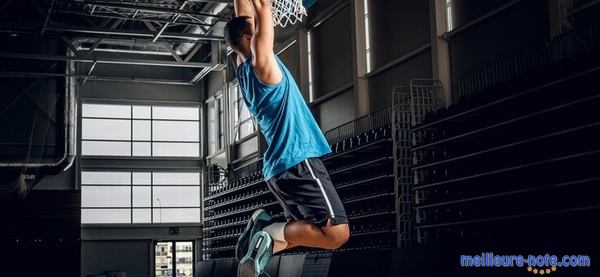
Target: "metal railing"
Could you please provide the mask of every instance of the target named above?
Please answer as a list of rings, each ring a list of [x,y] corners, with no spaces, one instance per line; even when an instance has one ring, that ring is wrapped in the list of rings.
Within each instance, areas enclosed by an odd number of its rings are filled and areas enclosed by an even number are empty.
[[[332,144],[342,141],[348,138],[353,137],[374,129],[388,125],[390,122],[391,106],[383,109],[361,117],[354,120],[341,125],[335,128],[325,132],[325,136],[329,143]]]
[[[410,247],[415,241],[415,224],[416,222],[414,204],[415,204],[415,196],[413,190],[412,166],[413,160],[410,149],[412,145],[411,128],[424,121],[425,115],[445,106],[445,96],[443,87],[441,82],[437,80],[419,79],[414,79],[410,81],[409,86],[398,86],[393,89],[393,103],[392,130],[394,165],[395,191],[397,198],[396,203],[398,247]]]

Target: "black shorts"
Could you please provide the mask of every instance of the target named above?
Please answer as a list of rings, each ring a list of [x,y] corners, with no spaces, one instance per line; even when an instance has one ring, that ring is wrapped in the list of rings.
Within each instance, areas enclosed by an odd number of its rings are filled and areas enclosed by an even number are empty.
[[[308,158],[269,179],[266,184],[283,208],[285,216],[288,221],[305,219],[314,224],[320,227],[325,226],[329,217],[333,225],[337,224],[348,223],[347,215],[340,199],[331,181],[328,173],[320,158]]]

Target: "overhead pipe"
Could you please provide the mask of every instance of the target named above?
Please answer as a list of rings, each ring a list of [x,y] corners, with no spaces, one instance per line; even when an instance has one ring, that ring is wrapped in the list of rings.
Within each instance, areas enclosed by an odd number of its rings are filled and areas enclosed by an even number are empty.
[[[191,86],[194,84],[187,81],[183,81],[163,79],[153,79],[130,77],[116,77],[104,76],[86,75],[74,74],[52,73],[44,73],[22,72],[0,71],[0,77],[17,78],[45,77],[49,78],[54,77],[70,77],[78,79],[86,79],[94,81],[112,81],[144,83],[160,84],[177,85],[182,85]],[[204,70],[213,68],[212,67],[208,67],[203,69]]]
[[[89,58],[68,56],[50,55],[31,54],[9,53],[0,52],[0,58],[13,59],[24,59],[41,60],[64,61],[69,61],[89,63],[108,64],[144,65],[174,67],[183,67],[200,68],[211,67],[212,65],[208,63],[184,62],[151,60],[129,59],[115,59],[107,58],[95,59]]]
[[[207,17],[218,18],[222,18],[221,15],[202,12],[181,11],[177,10],[161,8],[145,6],[137,4],[130,5],[112,2],[88,1],[75,1],[74,3],[84,4],[89,5],[95,5],[100,7],[115,8],[136,10],[149,12],[166,13],[173,13],[173,14],[177,13],[185,15],[194,16]]]
[[[102,28],[83,27],[73,26],[66,26],[55,25],[46,27],[46,30],[50,30],[60,32],[64,32],[81,33],[103,35],[107,35],[124,36],[133,37],[154,38],[155,34],[151,32],[138,31],[126,30],[118,30]],[[175,33],[167,32],[169,33],[164,33],[160,36],[164,38],[183,40],[193,41],[204,40],[224,40],[224,37],[202,35],[179,33]]]
[[[71,85],[71,81],[68,73],[64,73],[66,85],[65,88],[65,95],[63,115],[64,117],[63,123],[64,133],[64,146],[61,157],[51,162],[18,162],[0,163],[0,167],[17,168],[23,168],[22,173],[17,180],[24,180],[33,177],[29,176],[24,176],[29,168],[38,168],[38,174],[46,175],[47,174],[56,174],[66,170],[71,167],[76,155],[76,148],[75,144],[76,140],[76,122],[76,102],[74,89]],[[70,71],[72,66],[69,62],[66,72]],[[31,184],[36,184],[40,180],[34,180]]]

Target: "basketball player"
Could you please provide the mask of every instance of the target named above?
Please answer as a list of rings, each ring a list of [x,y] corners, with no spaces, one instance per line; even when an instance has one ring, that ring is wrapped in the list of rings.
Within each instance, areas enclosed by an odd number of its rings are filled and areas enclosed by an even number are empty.
[[[259,126],[268,145],[263,158],[263,174],[267,185],[283,208],[287,222],[274,222],[269,214],[261,209],[254,212],[236,246],[236,257],[239,261],[238,276],[259,276],[273,254],[288,249],[299,246],[327,249],[339,249],[348,239],[350,234],[346,212],[332,184],[327,171],[319,157],[331,152],[329,145],[308,108],[296,83],[289,71],[274,53],[274,31],[271,0],[234,0],[236,17],[227,23],[225,30],[225,39],[237,55],[237,76],[245,104]]]

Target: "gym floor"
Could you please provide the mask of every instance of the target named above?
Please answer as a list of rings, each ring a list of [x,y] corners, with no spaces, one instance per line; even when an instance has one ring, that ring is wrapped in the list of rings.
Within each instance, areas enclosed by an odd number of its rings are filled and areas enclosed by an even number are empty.
[[[599,257],[600,158],[600,0],[516,0],[512,1],[436,0],[316,0],[299,23],[276,27],[275,52],[290,70],[333,152],[321,158],[350,217],[351,238],[340,250],[332,251],[304,248],[291,249],[275,256],[265,269],[269,276],[535,276],[599,276],[592,263]],[[243,101],[236,77],[235,56],[223,40],[223,27],[234,14],[232,0],[4,0],[0,2],[0,159],[0,242],[3,247],[1,276],[113,276],[124,277],[235,276],[234,245],[252,211],[261,207],[280,219],[283,211],[262,180],[262,155],[267,145]],[[502,265],[519,255],[533,264]],[[555,255],[561,264],[545,263]]]

